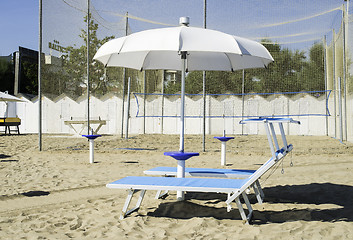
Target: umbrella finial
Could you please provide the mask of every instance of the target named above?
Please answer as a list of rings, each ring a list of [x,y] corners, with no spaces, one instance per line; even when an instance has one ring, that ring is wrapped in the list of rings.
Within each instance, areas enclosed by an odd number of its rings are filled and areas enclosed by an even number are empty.
[[[189,17],[180,17],[179,21],[179,25],[184,26],[189,26],[190,21]]]

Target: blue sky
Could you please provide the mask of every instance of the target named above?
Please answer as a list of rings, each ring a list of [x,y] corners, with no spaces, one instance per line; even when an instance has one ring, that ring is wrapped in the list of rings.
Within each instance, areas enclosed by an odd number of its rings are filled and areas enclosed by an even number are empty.
[[[250,38],[276,36],[275,42],[298,42],[321,37],[326,34],[331,35],[331,29],[337,25],[341,16],[341,11],[334,11],[320,15],[322,13],[341,6],[345,1],[342,0],[225,0],[208,0],[207,27],[232,34]],[[119,23],[123,27],[123,18],[118,15],[123,15],[128,11],[130,15],[167,24],[177,24],[179,16],[189,16],[191,20],[191,26],[203,27],[203,0],[91,0],[91,4],[95,7],[100,16],[109,21]],[[0,0],[0,24],[2,35],[0,39],[0,55],[8,55],[17,50],[19,46],[37,50],[38,46],[38,0]],[[45,26],[43,47],[47,46],[47,42],[55,39],[64,45],[71,45],[72,41],[76,42],[82,26],[82,13],[75,14],[75,6],[69,6],[65,3],[74,5],[81,2],[81,6],[85,4],[86,0],[47,0],[42,1],[53,5],[44,8],[47,12],[46,19],[50,19]],[[130,27],[132,32],[140,31],[151,28],[164,27],[161,25],[148,23],[144,21],[130,19]],[[123,34],[122,27],[117,31],[118,27],[113,27],[115,31],[108,28],[102,29],[104,34],[117,36]],[[277,23],[288,22],[318,14],[320,16],[297,22],[266,27],[259,26]],[[72,18],[77,17],[74,21],[63,13],[69,8],[73,11]],[[296,44],[305,48],[305,42]],[[282,37],[286,35],[294,35],[298,36]]]
[[[0,44],[0,56],[9,55],[18,49],[19,46],[21,46],[33,49],[38,49],[38,0],[0,0],[0,27],[1,31]]]

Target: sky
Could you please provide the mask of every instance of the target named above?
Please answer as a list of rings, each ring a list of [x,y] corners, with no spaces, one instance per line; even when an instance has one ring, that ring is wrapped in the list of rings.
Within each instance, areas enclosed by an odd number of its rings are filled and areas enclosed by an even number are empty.
[[[0,27],[1,31],[0,44],[0,56],[5,56],[9,55],[18,50],[18,47],[21,46],[32,49],[38,49],[38,10],[39,0],[0,0]]]
[[[340,0],[212,0],[207,0],[207,28],[218,30],[231,34],[254,39],[258,37],[271,37],[274,41],[283,43],[296,42],[290,46],[305,48],[305,44],[309,45],[313,43],[308,39],[320,39],[325,35],[332,36],[332,28],[337,27],[342,13],[337,10],[331,10],[341,6],[346,1]],[[128,12],[131,17],[129,24],[131,32],[135,32],[152,28],[167,27],[161,24],[147,23],[150,21],[177,26],[179,17],[184,16],[189,16],[191,20],[190,26],[203,27],[203,0],[90,0],[96,10],[97,18],[106,28],[101,28],[102,34],[120,37],[124,32],[124,20],[121,16]],[[17,51],[19,46],[38,50],[38,10],[39,0],[0,0],[0,28],[2,33],[0,39],[0,56],[5,56]],[[58,40],[62,46],[67,46],[80,43],[79,34],[84,25],[82,21],[84,13],[77,8],[84,8],[85,0],[45,0],[43,17],[45,21],[43,31],[43,45],[45,52],[49,41]],[[137,21],[137,17],[143,19]]]

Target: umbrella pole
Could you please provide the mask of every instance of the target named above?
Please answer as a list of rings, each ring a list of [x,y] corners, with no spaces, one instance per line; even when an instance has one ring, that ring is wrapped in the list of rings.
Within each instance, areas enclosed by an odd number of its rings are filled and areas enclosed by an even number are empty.
[[[179,151],[182,152],[184,152],[184,121],[185,97],[185,82],[186,56],[187,53],[185,52],[181,52],[182,65],[181,80],[181,94],[180,121],[180,147]]]
[[[184,153],[184,119],[185,99],[185,84],[186,56],[187,52],[181,52],[182,65],[181,80],[181,100],[180,121],[180,147],[179,151]],[[185,177],[185,161],[178,161],[177,172],[177,178],[181,178]],[[177,191],[177,200],[180,201],[184,200],[184,192],[182,191]]]

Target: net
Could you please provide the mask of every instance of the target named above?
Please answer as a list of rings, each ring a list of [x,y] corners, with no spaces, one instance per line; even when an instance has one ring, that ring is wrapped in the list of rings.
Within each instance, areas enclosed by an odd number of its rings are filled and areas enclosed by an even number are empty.
[[[114,134],[123,133],[124,117],[127,111],[128,78],[130,78],[130,92],[134,92],[136,96],[131,99],[131,114],[130,123],[135,123],[140,126],[139,117],[157,118],[152,130],[145,131],[148,127],[144,121],[142,128],[129,128],[134,133],[154,132],[163,133],[163,118],[177,118],[180,114],[180,73],[176,71],[166,71],[152,70],[140,72],[132,69],[114,68],[105,68],[102,64],[92,61],[92,57],[101,45],[111,39],[147,29],[176,26],[180,16],[190,16],[192,26],[209,28],[262,42],[276,60],[265,69],[257,69],[233,72],[206,72],[206,98],[203,100],[203,72],[191,72],[186,75],[186,86],[187,100],[185,109],[187,118],[203,118],[205,108],[206,118],[238,118],[264,116],[289,116],[326,117],[326,134],[338,137],[343,131],[343,138],[347,138],[353,126],[351,115],[353,90],[352,41],[348,41],[352,35],[352,6],[347,2],[343,5],[334,1],[324,0],[319,3],[312,1],[261,1],[253,0],[237,2],[229,0],[221,1],[178,1],[166,0],[151,1],[91,0],[89,9],[87,0],[43,0],[43,52],[45,56],[45,63],[42,69],[42,94],[60,105],[58,112],[62,121],[72,118],[87,118],[86,94],[87,86],[87,22],[89,18],[90,47],[89,52],[89,65],[90,91],[93,99],[91,117],[95,119],[101,117],[109,122],[101,129],[107,133]],[[69,127],[62,124],[57,132],[70,133]],[[79,104],[84,111],[63,110],[63,108],[73,109]],[[107,108],[101,104],[111,98]],[[49,118],[51,113],[44,111],[44,118]],[[53,132],[48,125],[43,132]]]
[[[329,109],[329,101],[331,90],[323,91],[297,92],[271,93],[228,94],[206,94],[206,118],[242,118],[265,117],[282,117],[315,116],[331,116]],[[140,93],[134,93],[136,108],[136,113],[135,117],[180,117],[180,112],[178,107],[180,103],[180,94]],[[185,118],[203,118],[203,94],[186,94],[187,99],[185,105]],[[251,104],[243,104],[243,97],[245,98],[244,102],[251,102]]]

